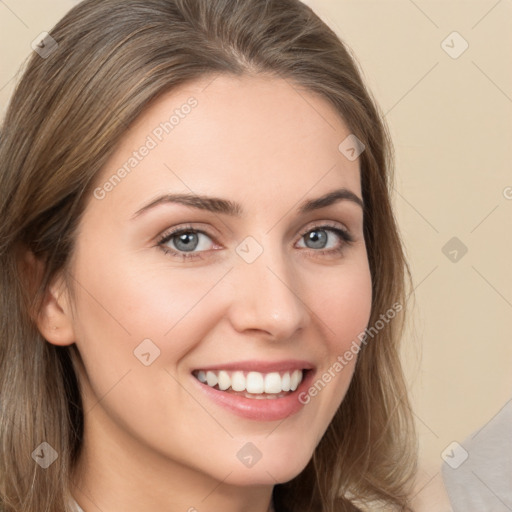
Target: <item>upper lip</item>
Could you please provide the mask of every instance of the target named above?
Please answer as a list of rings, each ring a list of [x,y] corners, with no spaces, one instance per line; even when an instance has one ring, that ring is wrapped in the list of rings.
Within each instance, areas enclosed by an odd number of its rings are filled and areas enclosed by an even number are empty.
[[[290,360],[270,361],[264,361],[250,360],[226,363],[221,363],[212,365],[197,367],[194,371],[202,370],[205,371],[217,371],[221,370],[238,371],[254,371],[262,373],[278,372],[282,372],[307,369],[305,370],[314,369],[314,365],[308,361],[302,360],[288,359]]]

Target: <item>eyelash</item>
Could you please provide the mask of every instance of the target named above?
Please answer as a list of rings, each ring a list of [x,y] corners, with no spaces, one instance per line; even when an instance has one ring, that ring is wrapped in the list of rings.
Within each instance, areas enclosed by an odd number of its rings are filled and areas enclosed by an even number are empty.
[[[164,253],[183,260],[203,259],[202,253],[208,251],[192,252],[187,253],[174,250],[165,245],[168,242],[175,236],[187,233],[204,234],[214,241],[210,235],[204,231],[196,229],[191,226],[183,226],[163,234],[158,241],[157,246],[161,248]],[[351,234],[347,231],[337,226],[325,224],[314,226],[301,233],[300,240],[307,234],[316,230],[321,230],[330,231],[334,233],[343,240],[340,246],[334,249],[305,249],[313,252],[317,255],[333,255],[341,253],[344,249],[346,245],[350,245],[354,240]]]

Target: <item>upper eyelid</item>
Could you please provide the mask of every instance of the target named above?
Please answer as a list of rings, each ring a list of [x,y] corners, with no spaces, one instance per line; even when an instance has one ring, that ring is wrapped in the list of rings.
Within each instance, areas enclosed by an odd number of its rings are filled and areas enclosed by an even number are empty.
[[[326,228],[339,229],[345,231],[349,233],[351,232],[347,226],[340,222],[332,221],[313,221],[312,224],[308,224],[299,232],[302,234],[306,233],[316,228]]]
[[[343,223],[338,221],[326,220],[315,220],[317,221],[312,221],[306,224],[305,227],[300,230],[299,233],[307,232],[315,228],[318,228],[324,226],[338,228],[350,232],[350,229]],[[209,237],[208,228],[204,228],[191,225],[185,223],[183,226],[179,226],[173,227],[168,229],[163,232],[162,236],[165,236],[169,234],[174,234],[182,232],[191,231],[200,232],[208,235]],[[210,228],[217,232],[220,233],[217,229]]]

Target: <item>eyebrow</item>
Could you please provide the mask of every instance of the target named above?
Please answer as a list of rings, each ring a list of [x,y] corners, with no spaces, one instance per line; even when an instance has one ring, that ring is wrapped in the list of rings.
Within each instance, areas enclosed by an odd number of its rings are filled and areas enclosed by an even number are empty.
[[[240,217],[243,213],[243,209],[240,204],[232,201],[220,198],[203,195],[189,194],[166,194],[158,197],[138,210],[132,217],[132,219],[136,218],[145,212],[159,205],[171,203],[179,204],[206,211]],[[364,209],[364,203],[356,194],[346,188],[342,188],[330,192],[318,198],[307,200],[301,203],[297,210],[299,214],[303,214],[326,207],[341,201],[349,201],[358,205]]]

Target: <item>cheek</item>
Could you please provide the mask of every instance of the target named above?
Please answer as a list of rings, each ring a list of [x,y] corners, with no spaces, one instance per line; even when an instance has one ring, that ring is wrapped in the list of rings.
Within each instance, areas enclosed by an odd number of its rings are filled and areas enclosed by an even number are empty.
[[[329,351],[338,353],[347,349],[354,340],[358,341],[358,337],[365,329],[370,318],[372,298],[372,282],[369,267],[366,260],[362,258],[335,273],[331,271],[322,275],[316,276],[316,285],[310,284],[311,294],[310,302],[315,313],[321,319],[321,323],[324,328],[325,338]]]
[[[187,383],[176,369],[185,357],[198,346],[219,320],[222,310],[219,292],[215,287],[226,273],[224,268],[199,269],[186,271],[163,265],[145,266],[118,257],[114,262],[84,255],[81,266],[76,269],[75,279],[81,283],[77,290],[77,342],[86,370],[83,376],[85,397],[84,408],[98,415],[103,408],[126,431],[153,444],[154,448],[168,449],[184,461],[195,444],[190,437],[199,436],[207,439],[215,425],[186,391]],[[175,433],[175,438],[190,440],[179,449],[169,437],[169,428]],[[190,433],[190,424],[183,421],[184,417],[192,418],[194,429]],[[100,401],[102,407],[94,407]]]
[[[366,260],[362,258],[348,265],[339,272],[332,272],[332,269],[317,274],[314,287],[312,282],[308,287],[311,291],[308,301],[317,319],[317,326],[322,332],[321,348],[319,348],[319,355],[322,362],[309,389],[299,398],[303,403],[307,403],[312,413],[311,422],[322,434],[332,418],[343,399],[351,381],[358,355],[361,338],[368,324],[371,312],[372,294],[372,284],[370,271]]]
[[[216,266],[206,268],[186,269],[150,261],[149,265],[141,264],[145,260],[139,256],[109,259],[91,251],[91,255],[85,255],[77,271],[76,280],[82,284],[78,287],[79,316],[78,320],[82,336],[89,343],[101,345],[103,350],[130,353],[145,339],[152,339],[161,351],[179,358],[190,348],[187,341],[193,338],[200,339],[200,329],[206,331],[215,312],[207,316],[201,302],[215,287],[227,270],[222,267]],[[200,311],[202,315],[199,323],[197,316]]]

